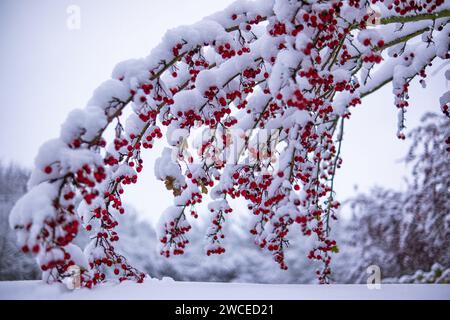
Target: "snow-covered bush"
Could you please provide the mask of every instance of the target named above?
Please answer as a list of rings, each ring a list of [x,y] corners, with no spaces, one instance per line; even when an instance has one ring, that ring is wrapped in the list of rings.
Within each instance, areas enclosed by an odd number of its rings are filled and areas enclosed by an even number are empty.
[[[349,205],[352,209],[353,216],[346,231],[350,246],[345,246],[344,250],[352,252],[351,262],[345,261],[342,266],[348,269],[343,271],[348,278],[343,281],[356,282],[363,281],[366,276],[366,268],[373,264],[380,266],[383,277],[398,278],[405,274],[412,274],[417,270],[431,270],[433,263],[439,263],[448,268],[450,264],[450,175],[450,122],[447,116],[428,113],[424,115],[421,126],[413,130],[410,134],[412,144],[405,160],[412,168],[412,178],[405,191],[395,191],[387,189],[376,188],[371,193],[359,195],[353,199],[349,200]]]
[[[194,25],[170,30],[148,57],[121,62],[113,71],[112,78],[98,87],[85,109],[72,111],[62,128],[60,136],[42,146],[35,162],[36,167],[29,182],[29,192],[17,202],[10,219],[23,251],[36,254],[46,282],[60,281],[69,265],[76,264],[82,267],[82,284],[89,287],[105,280],[107,274],[114,274],[120,280],[128,279],[143,280],[144,274],[131,266],[114,247],[119,239],[116,216],[124,213],[121,197],[127,185],[136,183],[143,166],[143,150],[152,148],[157,139],[165,135],[169,146],[156,164],[155,174],[174,195],[174,205],[164,212],[159,228],[162,256],[181,255],[188,243],[187,233],[192,228],[188,216],[197,216],[195,207],[208,191],[212,199],[209,205],[211,219],[206,250],[207,255],[225,253],[223,226],[232,209],[228,199],[244,198],[254,219],[251,231],[257,245],[270,251],[282,269],[287,269],[285,254],[291,230],[316,238],[307,256],[324,264],[317,272],[320,283],[329,282],[331,254],[338,251],[336,243],[329,235],[331,222],[339,205],[335,197],[333,180],[337,169],[341,164],[340,151],[344,122],[363,98],[387,83],[392,83],[396,106],[399,111],[399,137],[404,138],[404,115],[408,107],[408,84],[416,77],[425,78],[427,68],[435,58],[449,59],[449,5],[442,0],[413,1],[373,0],[319,1],[269,0],[239,1]],[[83,251],[72,243],[81,227],[90,233],[92,240]],[[448,112],[448,93],[440,101],[442,111]],[[188,152],[194,135],[201,135],[191,144],[197,147],[196,152]],[[108,139],[108,132],[114,132],[114,138]]]
[[[432,264],[431,271],[425,272],[421,270],[416,271],[413,275],[406,275],[399,278],[389,278],[382,281],[385,283],[404,283],[409,284],[407,283],[431,284],[435,283],[442,284],[450,284],[450,268],[446,268],[442,266],[438,263]]]
[[[14,232],[9,228],[8,221],[9,214],[14,204],[20,196],[26,192],[26,183],[29,177],[29,171],[14,165],[6,165],[0,162],[0,281],[11,280],[36,279],[39,275],[39,270],[33,258],[22,253],[16,242]]]

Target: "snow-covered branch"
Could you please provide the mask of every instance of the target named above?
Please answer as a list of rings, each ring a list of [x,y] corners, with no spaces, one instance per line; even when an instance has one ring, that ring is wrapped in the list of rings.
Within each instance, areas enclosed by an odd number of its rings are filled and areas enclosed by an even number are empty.
[[[146,58],[126,61],[116,65],[111,78],[98,88],[85,109],[72,111],[62,128],[60,137],[43,145],[36,159],[36,166],[29,183],[30,190],[16,205],[11,215],[11,227],[16,229],[21,247],[37,255],[46,281],[61,281],[68,267],[73,264],[82,266],[83,285],[91,286],[110,278],[143,280],[144,274],[132,267],[113,245],[119,239],[116,216],[125,213],[121,197],[127,185],[136,183],[144,164],[143,150],[152,148],[157,139],[166,136],[168,146],[156,163],[155,174],[174,195],[174,204],[161,216],[160,227],[161,253],[166,256],[182,253],[189,242],[187,233],[191,228],[187,212],[197,217],[196,206],[207,192],[212,198],[209,208],[212,217],[206,253],[224,253],[221,240],[225,237],[222,226],[231,209],[228,199],[243,198],[254,217],[252,232],[258,245],[269,250],[283,269],[288,268],[283,255],[289,244],[289,233],[298,229],[306,236],[314,236],[317,240],[308,257],[324,263],[317,276],[322,283],[329,282],[331,255],[339,250],[335,240],[329,238],[330,221],[339,205],[334,196],[334,177],[341,162],[340,151],[342,128],[336,140],[336,126],[351,115],[351,107],[361,103],[361,99],[387,83],[393,82],[397,106],[403,115],[407,106],[407,86],[415,76],[426,77],[425,70],[434,58],[449,59],[448,6],[441,1],[413,1],[414,5],[398,1],[370,1],[383,9],[379,17],[367,1],[301,1],[273,0],[240,1],[196,24],[168,31],[160,43]],[[91,242],[84,251],[72,244],[80,226],[91,234]],[[114,139],[107,139],[105,132],[115,124]]]

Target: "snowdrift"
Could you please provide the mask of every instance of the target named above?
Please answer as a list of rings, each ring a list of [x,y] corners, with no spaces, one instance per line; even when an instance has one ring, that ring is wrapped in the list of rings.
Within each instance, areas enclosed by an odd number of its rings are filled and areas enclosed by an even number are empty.
[[[394,300],[401,299],[428,299],[450,300],[450,285],[428,284],[382,284],[380,289],[370,289],[365,285],[278,285],[256,284],[223,283],[177,282],[165,279],[160,281],[151,279],[139,284],[129,281],[118,284],[106,284],[90,289],[82,289],[71,291],[61,284],[48,285],[40,281],[10,281],[0,282],[0,299],[4,300],[25,299],[86,299],[91,300],[98,299],[102,300],[117,299],[184,300],[298,300],[323,299],[390,299]]]

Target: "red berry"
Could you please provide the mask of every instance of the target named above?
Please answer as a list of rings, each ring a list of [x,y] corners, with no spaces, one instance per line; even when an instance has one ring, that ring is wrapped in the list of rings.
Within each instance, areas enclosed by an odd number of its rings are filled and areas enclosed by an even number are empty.
[[[32,252],[36,254],[40,251],[40,249],[39,244],[38,246],[37,244],[32,247]]]

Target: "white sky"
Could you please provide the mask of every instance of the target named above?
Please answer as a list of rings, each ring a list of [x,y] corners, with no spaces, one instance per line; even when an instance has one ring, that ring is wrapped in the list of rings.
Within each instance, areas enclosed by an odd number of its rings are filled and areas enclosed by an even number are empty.
[[[167,29],[196,22],[205,16],[220,10],[232,2],[231,0],[71,0],[0,0],[0,160],[17,162],[30,168],[40,145],[47,140],[58,136],[60,127],[69,111],[75,108],[83,108],[96,87],[109,77],[115,64],[123,60],[146,56],[158,42]],[[343,168],[338,172],[337,183],[338,196],[342,200],[354,195],[354,186],[358,185],[361,192],[375,185],[397,188],[403,188],[403,179],[407,174],[406,168],[397,161],[405,155],[408,143],[395,138],[397,117],[390,85],[362,101],[364,103],[354,111],[351,119],[346,124],[342,154],[344,158]],[[160,147],[146,152],[146,167],[140,177],[140,185],[129,188],[127,199],[144,217],[155,221],[166,207],[171,204],[171,195],[167,193],[163,184],[155,179],[153,173],[153,164]],[[415,127],[424,111],[439,111],[438,98],[449,86],[440,72],[429,79],[428,88],[424,91],[416,82],[411,88],[411,110],[407,115],[407,127]],[[78,5],[81,10],[81,29],[69,30],[66,24],[69,14],[65,11],[69,5]]]

